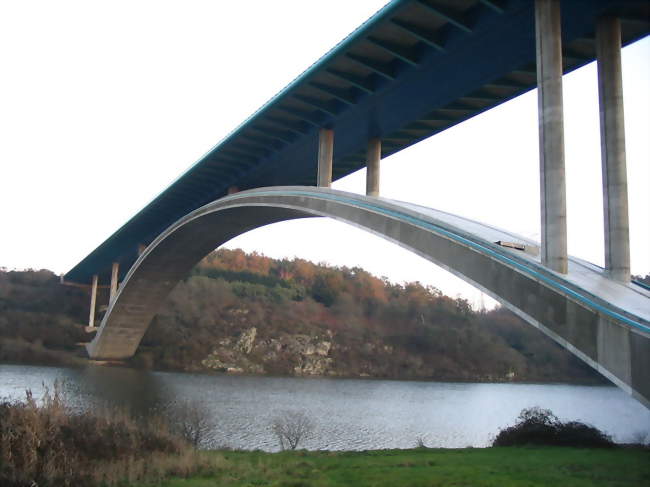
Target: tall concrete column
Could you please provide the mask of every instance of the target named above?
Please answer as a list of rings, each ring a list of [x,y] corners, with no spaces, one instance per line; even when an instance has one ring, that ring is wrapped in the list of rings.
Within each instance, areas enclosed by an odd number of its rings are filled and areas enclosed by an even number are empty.
[[[96,301],[98,282],[98,276],[93,274],[91,289],[91,297],[90,306],[89,319],[88,326],[92,328],[94,325],[95,317]]]
[[[367,166],[366,189],[366,195],[375,197],[379,195],[380,177],[381,144],[380,138],[372,138],[368,140],[367,151]]]
[[[603,192],[605,247],[605,266],[611,278],[624,282],[630,282],[630,252],[626,160],[621,57],[621,32],[619,19],[612,17],[603,17],[597,21],[596,32],[596,45],[598,76]]]
[[[115,262],[112,265],[111,281],[110,288],[110,292],[109,303],[112,302],[117,292],[118,285],[119,267],[119,263]]]
[[[333,149],[334,135],[333,130],[321,128],[319,132],[318,162],[317,185],[319,187],[331,187],[332,177],[333,153]]]
[[[567,273],[567,234],[563,115],[560,4],[559,0],[535,0],[536,49],[538,92],[541,204],[541,256],[542,264],[556,272]]]

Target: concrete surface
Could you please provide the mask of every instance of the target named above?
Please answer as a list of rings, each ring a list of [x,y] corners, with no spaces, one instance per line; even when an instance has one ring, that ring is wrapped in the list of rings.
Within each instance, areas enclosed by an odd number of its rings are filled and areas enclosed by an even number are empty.
[[[538,244],[494,227],[435,210],[392,200],[315,187],[272,187],[241,192],[213,202],[189,214],[172,225],[150,244],[126,275],[102,322],[96,337],[87,347],[90,357],[97,359],[125,359],[134,354],[150,322],[173,287],[207,254],[232,238],[253,229],[275,222],[307,217],[325,216],[356,226],[397,244],[441,266],[487,293],[592,366],[650,408],[650,292],[632,284],[611,280],[604,270],[576,259],[569,259],[567,274],[557,273],[543,266],[538,255],[497,245],[498,240],[523,243],[533,247]]]

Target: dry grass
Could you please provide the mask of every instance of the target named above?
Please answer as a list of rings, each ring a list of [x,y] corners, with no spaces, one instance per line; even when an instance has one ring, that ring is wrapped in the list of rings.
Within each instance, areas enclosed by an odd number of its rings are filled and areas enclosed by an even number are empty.
[[[0,403],[0,485],[7,487],[92,486],[109,486],[135,482],[158,481],[170,475],[182,477],[212,470],[218,467],[220,458],[199,453],[184,439],[173,433],[164,420],[158,417],[142,421],[122,412],[105,410],[98,412],[76,412],[67,406],[60,384],[55,384],[54,391],[48,391],[39,403],[28,390],[23,401],[5,401]]]

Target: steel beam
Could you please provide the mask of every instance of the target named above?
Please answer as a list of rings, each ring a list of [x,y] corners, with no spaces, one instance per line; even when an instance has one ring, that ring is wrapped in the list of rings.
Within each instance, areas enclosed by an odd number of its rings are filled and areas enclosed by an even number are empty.
[[[346,56],[350,59],[391,81],[394,81],[397,77],[394,71],[390,66],[380,62],[367,57],[358,55],[351,53],[346,53]]]
[[[467,21],[459,14],[453,12],[448,8],[444,6],[430,3],[425,0],[417,0],[419,3],[437,16],[442,18],[459,29],[467,33],[471,33],[473,30]]]
[[[409,49],[399,45],[396,43],[383,40],[373,36],[369,36],[367,40],[401,60],[413,66],[417,67],[420,63],[417,55]]]
[[[369,94],[373,94],[375,91],[374,85],[365,79],[346,72],[342,71],[332,68],[327,68],[326,71],[333,76],[345,81]]]
[[[298,94],[293,94],[292,97],[323,112],[328,115],[335,117],[339,115],[340,109],[331,102],[322,101],[312,97],[304,95]]]
[[[357,102],[356,98],[345,90],[330,86],[323,83],[313,81],[309,83],[319,90],[330,95],[334,97],[340,101],[349,105],[353,105]]]
[[[391,22],[417,39],[429,46],[434,48],[439,51],[444,52],[445,50],[443,43],[440,38],[439,34],[419,26],[396,18],[393,18]]]

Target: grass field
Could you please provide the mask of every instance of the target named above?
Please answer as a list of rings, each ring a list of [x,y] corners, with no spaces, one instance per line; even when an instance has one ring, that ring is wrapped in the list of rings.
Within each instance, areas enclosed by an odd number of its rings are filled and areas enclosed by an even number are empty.
[[[650,450],[625,448],[607,449],[583,449],[552,447],[503,447],[479,449],[436,449],[388,450],[361,452],[287,452],[275,453],[253,452],[208,452],[216,466],[214,473],[208,477],[185,479],[173,479],[163,483],[163,487],[239,487],[248,486],[291,487],[348,486],[363,487],[432,487],[443,486],[496,487],[522,486],[531,487],[559,486],[564,487],[621,486],[650,487]]]

